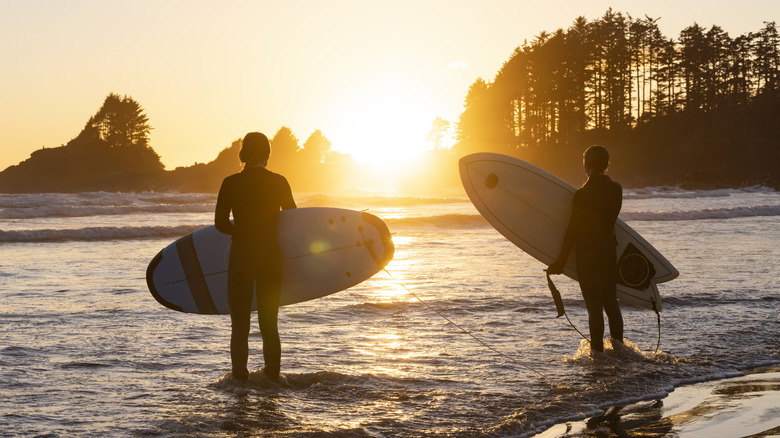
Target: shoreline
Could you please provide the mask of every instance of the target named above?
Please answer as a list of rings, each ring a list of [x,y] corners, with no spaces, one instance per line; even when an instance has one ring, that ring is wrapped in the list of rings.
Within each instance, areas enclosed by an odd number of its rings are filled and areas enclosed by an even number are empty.
[[[59,190],[55,191],[11,190],[0,187],[0,195],[31,195],[97,193],[170,193],[200,195],[217,195],[217,190],[191,190],[174,187],[169,188],[153,187],[139,187],[114,190],[98,187],[91,190]],[[682,182],[666,184],[631,184],[620,181],[624,189],[631,190],[640,190],[658,188],[674,188],[687,191],[747,190],[755,187],[771,189],[775,191],[780,191],[780,183],[760,182],[744,182],[740,184],[728,184],[714,183],[710,184]],[[419,192],[411,191],[397,193],[391,196],[400,197],[448,197],[454,193],[458,193],[463,189],[457,185],[445,188],[426,191],[427,195],[421,196]],[[330,196],[344,196],[344,194],[359,191],[358,189],[349,189],[345,190],[330,190],[321,192],[306,190],[295,192],[305,194],[316,194]],[[368,194],[387,193],[378,191],[369,191]]]
[[[748,371],[737,376],[686,384],[677,387],[665,396],[627,404],[616,404],[607,408],[604,412],[585,419],[561,422],[533,436],[533,438],[568,438],[637,436],[650,437],[737,437],[750,438],[780,436],[780,364],[775,363]]]

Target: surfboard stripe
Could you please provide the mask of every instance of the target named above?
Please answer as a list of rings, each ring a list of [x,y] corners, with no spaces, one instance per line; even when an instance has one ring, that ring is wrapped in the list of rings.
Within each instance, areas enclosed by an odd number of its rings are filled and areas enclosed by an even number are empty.
[[[176,241],[177,252],[184,272],[187,283],[199,313],[204,314],[217,314],[219,313],[211,297],[206,280],[197,256],[192,233]]]

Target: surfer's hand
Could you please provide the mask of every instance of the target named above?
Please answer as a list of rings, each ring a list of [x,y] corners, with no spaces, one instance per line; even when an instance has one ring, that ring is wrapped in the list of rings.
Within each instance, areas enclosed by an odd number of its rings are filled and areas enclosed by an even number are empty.
[[[548,274],[553,275],[555,275],[562,274],[563,268],[563,263],[559,262],[560,261],[555,261],[555,262],[548,266],[547,270],[546,270]]]

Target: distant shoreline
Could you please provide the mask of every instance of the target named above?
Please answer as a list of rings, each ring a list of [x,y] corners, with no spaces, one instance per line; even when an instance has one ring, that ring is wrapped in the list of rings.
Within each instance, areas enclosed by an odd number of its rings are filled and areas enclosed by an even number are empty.
[[[695,183],[687,184],[634,185],[619,181],[624,189],[639,190],[657,188],[675,188],[688,191],[743,190],[756,187],[762,187],[780,191],[780,186],[760,182],[735,185]],[[216,195],[218,191],[193,191],[171,188],[159,190],[152,188],[133,188],[124,190],[102,190],[50,191],[0,191],[0,195],[15,195],[70,194],[102,192],[109,193],[140,193],[144,192],[159,193],[204,194]],[[424,195],[420,193],[393,193],[392,196],[399,197],[438,196],[443,193],[449,195],[460,190],[460,187],[452,186],[453,187],[434,190]],[[334,191],[299,191],[295,193],[307,193],[325,195],[341,196],[345,193],[351,193],[355,190],[336,190]],[[365,196],[375,196],[382,191],[367,191]]]
[[[675,188],[688,191],[742,190],[757,187],[764,187],[780,192],[780,185],[766,181],[749,181],[739,184],[711,183],[698,182],[669,184],[651,184],[643,185],[633,184],[629,181],[613,177],[617,181],[621,183],[624,189],[638,190],[656,188]],[[63,194],[70,194],[100,192],[112,193],[141,192],[173,193],[210,194],[217,195],[217,190],[210,191],[186,190],[179,188],[169,188],[137,187],[120,190],[110,190],[98,189],[94,190],[50,191],[8,191],[0,190],[0,194],[12,195],[27,194],[48,194],[52,193]],[[459,185],[449,187],[442,187],[430,191],[426,196],[436,196],[441,193],[450,194],[463,190]],[[308,190],[296,191],[300,193],[314,193],[326,195],[340,195],[353,192],[360,189],[355,189],[320,191],[312,191]],[[401,193],[394,193],[394,196],[423,196],[419,193]],[[368,190],[367,194],[381,193],[381,191]],[[578,186],[576,182],[572,185]],[[579,184],[584,183],[584,179]]]
[[[689,111],[660,116],[625,129],[591,129],[580,133],[572,132],[570,138],[551,138],[529,145],[498,136],[464,139],[451,148],[421,151],[401,167],[380,169],[356,162],[351,156],[330,150],[330,142],[318,130],[301,148],[290,128],[282,127],[271,140],[272,151],[268,169],[286,176],[294,192],[320,191],[326,193],[348,190],[390,191],[407,194],[423,194],[460,188],[459,159],[472,153],[491,152],[517,157],[545,170],[576,186],[581,186],[585,178],[582,168],[582,153],[590,144],[604,145],[610,152],[609,175],[626,188],[669,186],[690,190],[736,189],[760,185],[780,190],[780,127],[777,117],[780,112],[780,90],[769,91],[742,105],[733,104],[707,112]],[[216,193],[225,177],[242,170],[238,157],[242,139],[235,140],[210,162],[166,170],[147,138],[133,143],[130,138],[109,139],[95,119],[103,113],[102,107],[79,135],[64,146],[38,149],[27,159],[0,172],[0,193],[74,193],[90,191],[177,191],[181,193]],[[129,105],[139,105],[126,96]],[[106,102],[119,98],[110,94]]]

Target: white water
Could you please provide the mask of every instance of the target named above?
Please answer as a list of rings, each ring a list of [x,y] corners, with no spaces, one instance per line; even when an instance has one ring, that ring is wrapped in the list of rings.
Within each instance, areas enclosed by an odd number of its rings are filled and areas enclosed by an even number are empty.
[[[228,317],[181,314],[159,306],[146,289],[145,270],[153,255],[173,239],[212,222],[214,195],[84,193],[71,195],[0,195],[0,435],[153,436],[315,435],[325,431],[345,436],[497,435],[529,436],[561,421],[596,413],[613,404],[661,397],[677,385],[727,376],[780,361],[780,287],[776,276],[780,258],[780,193],[756,186],[741,190],[694,191],[666,188],[626,191],[622,218],[658,248],[682,272],[679,279],[659,285],[663,301],[661,352],[655,353],[657,332],[655,313],[623,305],[630,350],[591,358],[580,350],[581,337],[556,315],[540,265],[492,230],[465,198],[431,199],[297,195],[298,204],[365,209],[386,220],[395,237],[396,257],[387,268],[398,281],[383,273],[358,286],[329,297],[280,309],[285,384],[277,387],[256,377],[245,386],[224,377],[228,369]],[[575,283],[559,281],[569,315],[581,330],[586,330],[586,312]],[[262,366],[259,333],[252,333],[250,365]],[[441,318],[441,313],[504,355],[493,352]],[[404,286],[426,301],[426,306],[407,293]]]

